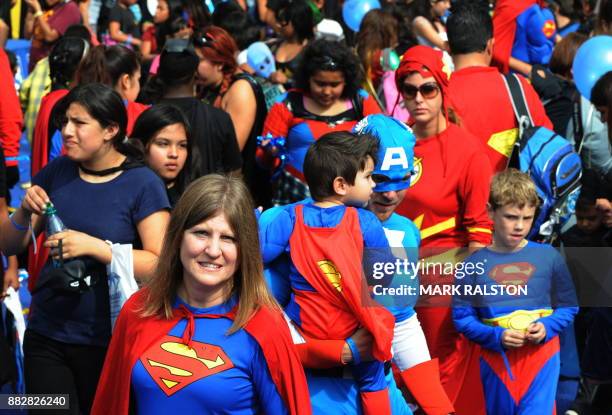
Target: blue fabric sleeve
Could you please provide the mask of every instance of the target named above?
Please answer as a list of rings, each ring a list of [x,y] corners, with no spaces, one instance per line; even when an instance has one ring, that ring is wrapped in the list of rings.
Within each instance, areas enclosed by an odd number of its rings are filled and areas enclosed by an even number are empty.
[[[289,301],[291,296],[290,273],[290,257],[286,254],[280,256],[273,261],[265,265],[264,270],[264,277],[269,289],[281,307],[285,308]]]
[[[137,200],[138,202],[132,213],[132,217],[135,224],[137,224],[142,220],[154,213],[158,211],[170,208],[170,205],[165,187],[158,176],[151,171],[150,172],[154,174],[146,174],[150,171],[143,174],[140,190],[140,194]]]
[[[553,272],[551,284],[551,295],[552,305],[554,312],[549,316],[541,318],[537,321],[545,325],[546,333],[546,337],[544,341],[546,342],[556,336],[568,326],[573,320],[578,311],[576,294],[574,288],[570,272],[562,256],[554,249],[550,247],[553,264]]]
[[[263,354],[263,352],[258,345],[254,354],[251,367],[253,383],[260,405],[260,413],[269,414],[289,414],[288,408],[280,395],[273,381],[268,368],[268,363]]]
[[[470,340],[488,349],[499,352],[504,350],[502,346],[501,337],[504,329],[500,327],[494,327],[488,326],[481,322],[477,315],[476,310],[470,306],[454,305],[452,312],[453,321],[457,331],[462,333]]]
[[[532,7],[530,16],[527,21],[526,33],[528,45],[529,63],[534,64],[548,64],[554,47],[553,37],[547,38],[544,32],[545,25],[550,24],[554,21],[554,17],[550,11],[539,7]]]
[[[62,151],[63,147],[63,141],[60,130],[56,130],[53,134],[49,143],[49,151],[48,160],[49,162],[58,157],[61,156]]]
[[[452,318],[457,331],[464,334],[470,340],[488,349],[499,352],[504,352],[501,340],[501,336],[504,330],[503,328],[489,326],[481,322],[473,303],[474,299],[467,298],[464,296],[453,296]],[[469,285],[473,286],[477,284],[476,277],[473,273],[460,280],[456,280],[456,284],[461,285]],[[465,292],[460,286],[459,292]]]
[[[274,260],[287,251],[291,234],[293,231],[294,223],[287,206],[281,206],[269,209],[263,212],[259,220],[259,224],[260,242],[263,260],[266,265]]]

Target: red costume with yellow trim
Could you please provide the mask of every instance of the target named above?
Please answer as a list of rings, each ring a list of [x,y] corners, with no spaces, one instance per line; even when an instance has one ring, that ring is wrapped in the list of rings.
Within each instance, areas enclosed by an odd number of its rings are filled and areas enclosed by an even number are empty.
[[[481,150],[475,137],[452,123],[448,128],[436,136],[417,140],[415,147],[415,167],[411,185],[396,212],[409,218],[420,228],[422,258],[431,256],[431,248],[436,248],[438,253],[454,248],[467,246],[469,242],[489,243],[491,236],[491,224],[486,211],[491,170],[488,160]],[[438,358],[440,362],[440,377],[447,394],[451,400],[457,414],[472,414],[484,413],[484,399],[480,382],[478,360],[478,348],[457,332],[453,326],[449,298],[437,296],[433,299],[442,307],[427,306],[415,307],[424,332],[432,358]],[[452,274],[444,279],[437,275],[421,275],[420,279],[423,286],[429,283],[452,283]],[[422,296],[421,301],[433,300]],[[449,257],[441,261],[449,261],[455,258]]]
[[[475,137],[450,122],[448,118],[450,103],[448,92],[450,70],[444,62],[441,52],[425,46],[416,46],[406,52],[396,73],[396,84],[400,90],[407,76],[418,72],[425,79],[433,77],[440,89],[442,97],[442,112],[446,118],[446,129],[431,137],[418,138],[414,150],[415,158],[410,188],[395,212],[411,219],[421,231],[421,249],[418,257],[427,259],[436,253],[445,254],[435,261],[444,264],[459,261],[455,248],[464,247],[471,242],[487,244],[491,236],[491,224],[486,211],[491,173],[490,165]],[[455,330],[452,321],[449,295],[433,295],[425,296],[421,290],[419,303],[429,305],[415,308],[424,332],[432,359],[438,358],[440,362],[440,380],[458,415],[484,414],[485,408],[478,363],[478,349]],[[419,276],[422,287],[453,284],[453,274],[437,275],[421,272]]]
[[[494,173],[502,171],[506,168],[509,155],[518,136],[518,128],[510,98],[499,70],[495,67],[473,66],[454,71],[449,81],[448,94],[452,102],[451,106],[460,118],[461,126],[477,137],[490,161]],[[552,130],[553,126],[547,115],[538,95],[526,79],[520,76],[527,103],[535,124]]]
[[[147,290],[144,289],[133,295],[124,306],[117,321],[102,373],[91,413],[103,415],[111,414],[116,415],[127,414],[129,410],[132,369],[141,356],[156,342],[165,336],[182,318],[188,318],[189,323],[183,337],[187,336],[187,346],[193,345],[190,339],[193,334],[193,318],[201,317],[176,308],[171,319],[156,317],[140,317],[139,312],[147,298]],[[292,341],[285,321],[280,313],[260,306],[243,329],[258,342],[268,364],[270,375],[290,414],[311,414],[308,390],[301,362],[293,348]],[[206,316],[212,319],[216,316]]]

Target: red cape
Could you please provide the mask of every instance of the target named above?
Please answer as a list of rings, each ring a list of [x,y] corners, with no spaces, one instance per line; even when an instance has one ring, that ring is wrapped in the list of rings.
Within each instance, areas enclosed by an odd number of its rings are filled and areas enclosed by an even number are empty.
[[[49,140],[48,132],[51,113],[56,103],[61,99],[68,94],[69,90],[65,89],[60,89],[51,92],[44,96],[42,100],[36,121],[32,145],[31,174],[33,178],[48,162]]]
[[[343,218],[335,228],[313,227],[306,226],[303,216],[303,204],[295,206],[295,226],[290,238],[290,248],[291,260],[299,272],[325,301],[341,309],[349,311],[359,323],[373,335],[372,356],[382,362],[391,360],[391,347],[395,322],[393,315],[371,298],[362,267],[362,261],[364,248],[357,210],[351,207],[346,208]]]
[[[48,163],[49,145],[50,138],[48,133],[51,113],[57,102],[67,95],[70,90],[64,89],[60,89],[51,92],[44,96],[41,103],[35,126],[32,144],[31,177],[33,177]],[[28,269],[30,277],[28,281],[28,286],[31,292],[35,286],[39,274],[46,262],[49,254],[49,249],[42,246],[46,236],[42,233],[35,239],[39,250],[35,256],[32,244],[29,248],[28,263]]]
[[[119,415],[128,414],[132,371],[134,365],[144,351],[148,349],[152,343],[168,333],[179,320],[178,316],[169,320],[157,317],[141,318],[138,313],[147,297],[147,290],[143,289],[132,296],[125,304],[116,323],[97,390],[91,413],[93,415]],[[280,313],[261,306],[244,328],[259,344],[264,354],[272,378],[291,415],[311,414],[311,409],[307,383],[301,363],[293,345],[287,324]]]
[[[501,72],[508,73],[509,69],[509,60],[514,42],[516,27],[516,19],[521,13],[534,4],[538,3],[538,0],[498,0],[494,9],[493,22],[493,38],[494,36],[493,64],[499,67]]]

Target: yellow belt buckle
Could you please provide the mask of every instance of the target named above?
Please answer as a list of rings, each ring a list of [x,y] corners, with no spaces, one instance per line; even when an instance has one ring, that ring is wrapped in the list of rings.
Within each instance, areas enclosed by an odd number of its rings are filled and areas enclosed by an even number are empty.
[[[501,327],[506,329],[510,329],[526,331],[530,324],[540,318],[552,314],[552,310],[544,309],[539,310],[517,310],[507,315],[495,318],[487,319],[483,319],[483,322],[488,325]]]

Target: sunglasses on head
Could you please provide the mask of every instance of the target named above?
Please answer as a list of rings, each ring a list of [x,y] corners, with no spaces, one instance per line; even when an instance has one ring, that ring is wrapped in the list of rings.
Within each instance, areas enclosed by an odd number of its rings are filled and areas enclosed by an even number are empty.
[[[402,84],[402,94],[405,99],[411,100],[416,98],[418,92],[420,92],[423,98],[427,99],[431,99],[436,97],[439,93],[440,89],[438,84],[434,82],[429,82],[421,85],[417,87],[413,85],[407,84]]]
[[[202,34],[195,34],[193,37],[193,42],[195,46],[200,48],[205,47],[213,47],[212,43],[213,44],[215,40],[210,34],[206,33]]]

